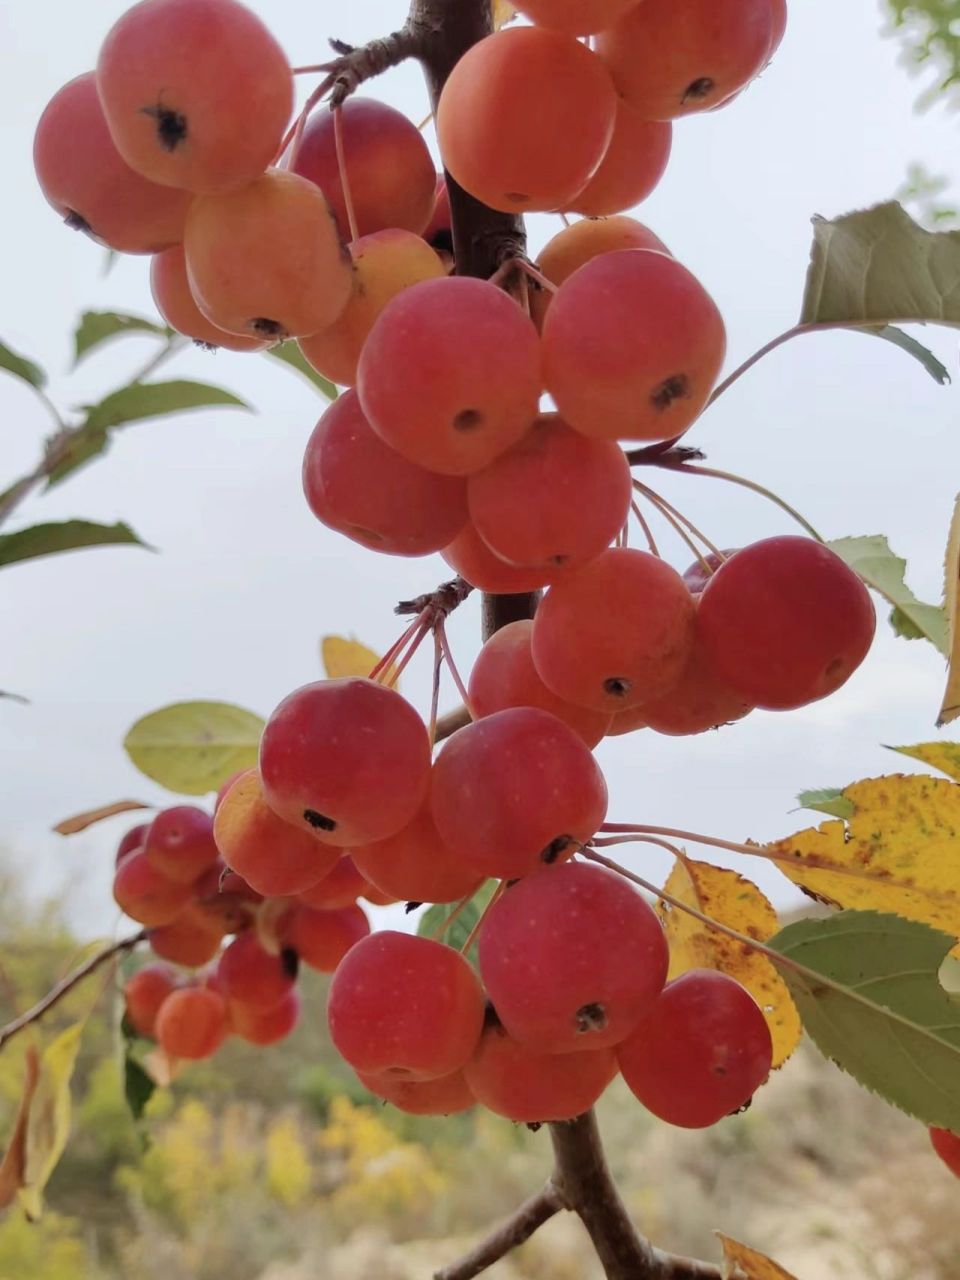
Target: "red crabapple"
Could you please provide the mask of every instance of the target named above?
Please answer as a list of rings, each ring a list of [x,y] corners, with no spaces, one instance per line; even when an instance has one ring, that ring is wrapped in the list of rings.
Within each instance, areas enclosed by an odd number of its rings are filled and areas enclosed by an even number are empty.
[[[170,994],[159,1009],[156,1020],[156,1037],[161,1047],[170,1057],[197,1060],[211,1057],[221,1045],[227,1034],[227,1011],[225,1002],[219,994],[206,988],[180,988]]]
[[[427,1081],[416,1081],[358,1072],[358,1077],[363,1085],[377,1097],[389,1102],[405,1113],[416,1115],[443,1116],[462,1113],[474,1107],[477,1101],[466,1082],[463,1070],[458,1070],[450,1075]]]
[[[169,879],[183,883],[192,884],[218,860],[218,852],[213,833],[213,819],[208,812],[196,806],[178,805],[158,812],[144,838],[144,848],[150,863]]]
[[[153,964],[140,969],[127,980],[124,986],[125,1016],[138,1034],[151,1039],[155,1038],[155,1025],[157,1014],[164,1001],[178,987],[178,979],[174,970],[165,965]]]
[[[272,955],[263,948],[254,933],[248,932],[237,936],[220,956],[216,972],[220,991],[224,998],[247,1006],[258,1011],[265,1011],[273,1008],[286,998],[294,986],[298,966],[296,954],[286,950],[277,955]]]

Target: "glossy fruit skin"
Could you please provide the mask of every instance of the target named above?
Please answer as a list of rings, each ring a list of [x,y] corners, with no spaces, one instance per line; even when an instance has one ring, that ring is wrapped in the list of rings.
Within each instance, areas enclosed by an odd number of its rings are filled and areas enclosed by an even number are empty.
[[[224,998],[245,1005],[254,1010],[263,1012],[274,1008],[286,998],[294,986],[297,970],[297,957],[286,951],[274,956],[265,950],[251,931],[238,936],[222,953],[216,971],[219,989]]]
[[[616,1057],[610,1048],[578,1053],[551,1054],[538,1051],[513,1039],[503,1028],[494,1022],[486,1027],[478,1050],[464,1070],[466,1082],[478,1101],[492,1111],[517,1123],[539,1123],[570,1120],[588,1111],[599,1098],[617,1073]]]
[[[158,186],[130,168],[113,143],[99,99],[93,71],[76,77],[58,90],[44,110],[36,129],[33,147],[34,170],[45,199],[70,226],[117,251],[137,254],[156,253],[182,240],[190,194]]]
[[[723,362],[726,348],[725,328],[718,308],[697,279],[671,256],[645,250],[623,250],[597,256],[570,276],[553,298],[543,324],[543,367],[545,384],[563,418],[575,429],[600,438],[654,441],[672,438],[686,430],[706,405]]]
[[[397,900],[436,903],[455,902],[479,889],[483,876],[468,865],[443,843],[436,829],[428,799],[413,820],[393,837],[357,849],[353,856],[357,868],[373,886]]]
[[[519,0],[517,8],[539,26],[577,36],[593,34],[609,28],[626,12],[636,4],[638,0]]]
[[[541,680],[561,698],[592,709],[612,713],[636,707],[667,692],[679,679],[688,661],[694,640],[695,606],[679,574],[663,561],[633,548],[613,548],[564,581],[556,583],[540,602],[534,621],[531,646],[533,660]]]
[[[159,812],[150,826],[144,838],[144,848],[151,864],[166,877],[181,883],[191,884],[216,863],[219,856],[213,833],[213,819],[207,811],[193,805],[177,805]]]
[[[400,1110],[413,1115],[443,1116],[463,1113],[476,1106],[476,1100],[466,1081],[463,1069],[450,1075],[429,1081],[396,1080],[386,1076],[379,1076],[358,1072],[358,1077],[363,1085],[376,1096],[391,1103]]]
[[[788,710],[824,698],[842,686],[865,658],[873,639],[876,622],[874,606],[863,583],[837,555],[822,544],[801,537],[785,536],[762,540],[737,552],[714,575],[702,593],[699,611],[699,628],[704,650],[721,678],[756,706],[772,710]]]
[[[304,492],[312,512],[322,523],[372,550],[391,555],[420,556],[439,551],[456,537],[468,520],[466,479],[429,471],[391,449],[370,426],[354,390],[349,390],[335,400],[321,417],[308,442],[304,457],[302,475]]]
[[[750,703],[719,676],[704,650],[697,632],[689,660],[677,683],[664,695],[642,705],[639,710],[645,725],[656,732],[670,736],[688,736],[698,734],[742,719],[753,709]]]
[[[732,978],[715,970],[691,970],[668,984],[654,1006],[616,1051],[621,1071],[628,1086],[648,1110],[669,1123],[686,1128],[705,1128],[746,1105],[770,1072],[773,1046],[767,1022],[750,993]]]
[[[487,36],[460,58],[445,84],[436,112],[437,137],[445,167],[457,182],[482,203],[504,212],[519,213],[562,208],[583,188],[599,165],[613,133],[617,99],[606,67],[590,50],[569,36],[537,28],[515,27]]]
[[[275,341],[316,332],[333,324],[346,306],[353,288],[353,267],[323,193],[303,177],[273,168],[240,190],[197,197],[189,208],[184,243],[190,288],[202,313],[218,327],[248,337]]]
[[[436,941],[392,931],[380,931],[357,943],[340,963],[329,988],[328,1021],[334,1045],[355,1070],[396,1079],[429,1080],[452,1074],[463,1067],[475,1050],[483,1027],[484,999],[478,978],[460,953]]]
[[[370,934],[370,924],[363,910],[355,904],[332,910],[316,910],[304,905],[294,906],[281,924],[280,934],[282,944],[296,952],[302,961],[312,968],[325,973],[333,973],[343,958],[354,944]]]
[[[360,357],[357,387],[362,407],[373,429],[394,449],[426,469],[449,475],[466,475],[481,469],[518,440],[536,419],[541,389],[540,349],[534,325],[512,298],[491,283],[462,276],[424,281],[401,292],[382,311],[372,329]]]
[[[942,1128],[930,1127],[928,1131],[933,1149],[947,1167],[956,1177],[960,1178],[960,1136]]]
[[[142,823],[128,830],[118,844],[115,861],[117,866],[130,853],[142,847],[145,835],[151,823]]]
[[[611,721],[609,713],[595,711],[566,702],[551,691],[543,682],[535,668],[531,652],[533,620],[521,619],[500,628],[486,641],[472,669],[468,685],[470,703],[478,719],[515,706],[535,707],[552,714],[573,729],[591,749],[609,732]]]
[[[613,737],[635,732],[648,727],[644,714],[644,709],[642,705],[613,715],[607,735]]]
[[[686,0],[682,6],[671,0],[643,0],[608,30],[597,36],[597,53],[608,66],[620,95],[636,110],[650,120],[666,120],[712,108],[730,99],[762,70],[770,55],[774,32],[774,18],[770,0]]]
[[[162,1049],[173,1058],[200,1060],[212,1056],[227,1036],[227,1009],[223,998],[214,991],[200,987],[175,990],[163,1003],[156,1017],[156,1037]]]
[[[647,198],[658,185],[666,170],[672,147],[672,125],[665,121],[651,121],[644,118],[620,98],[618,102],[613,135],[599,167],[586,185],[569,204],[569,210],[590,217],[603,217],[630,209]]]
[[[349,247],[354,266],[354,287],[350,299],[331,328],[300,339],[299,345],[308,362],[321,374],[340,385],[353,386],[357,379],[357,368],[363,346],[378,316],[390,300],[405,289],[424,280],[445,277],[447,272],[439,256],[419,235],[396,228],[389,228],[360,238]]]
[[[228,1028],[232,1033],[253,1044],[263,1047],[277,1043],[291,1034],[299,1023],[301,1011],[301,999],[294,988],[274,1007],[265,1011],[258,1011],[240,1003],[227,1001]]]
[[[285,896],[303,891],[322,880],[337,864],[341,851],[317,839],[310,828],[288,822],[277,816],[265,800],[258,770],[250,769],[234,782],[216,811],[214,822],[214,838],[225,863],[258,893],[267,896]]]
[[[128,164],[154,182],[197,192],[221,191],[253,181],[274,159],[293,108],[293,79],[283,50],[257,16],[235,0],[143,0],[126,11],[112,27],[101,48],[97,68],[98,89],[114,142]]]
[[[329,873],[313,886],[297,895],[300,901],[306,905],[319,910],[335,910],[353,905],[369,886],[350,854],[342,853]]]
[[[512,1037],[541,1052],[562,1053],[610,1048],[624,1040],[656,1001],[666,982],[669,959],[666,937],[656,913],[626,880],[605,868],[570,862],[544,869],[512,886],[490,909],[479,935],[479,966],[484,985],[503,1026]]]
[[[138,1034],[151,1039],[155,1038],[155,1025],[158,1012],[166,998],[177,988],[178,982],[176,973],[166,965],[153,964],[140,969],[127,980],[124,986],[125,1016]]]
[[[608,796],[602,773],[582,739],[568,726],[547,712],[523,706],[496,713],[457,731],[445,742],[434,765],[431,803],[435,824],[442,840],[481,874],[509,880],[532,873],[547,861],[570,854],[575,843],[590,839],[604,820]]]
[[[191,885],[173,881],[157,870],[143,849],[130,852],[117,867],[113,887],[114,898],[126,915],[146,927],[156,927],[171,923],[189,902],[191,895]]]
[[[190,289],[183,246],[177,245],[154,256],[151,261],[150,284],[154,302],[162,318],[171,328],[205,346],[240,352],[262,351],[268,342],[256,338],[237,335],[220,328],[207,319],[199,309]]]
[[[669,249],[655,233],[635,219],[622,215],[616,215],[600,219],[584,218],[571,223],[549,240],[541,251],[537,263],[538,270],[558,287],[578,269],[599,255],[619,250],[642,249],[669,254]],[[554,295],[546,289],[530,291],[531,315],[538,329],[542,329],[543,321]]]
[[[194,968],[207,963],[215,958],[219,952],[224,934],[224,930],[213,917],[207,914],[194,903],[188,903],[181,913],[170,923],[151,930],[149,936],[151,950],[159,957],[185,967]]]
[[[266,801],[284,820],[314,830],[319,840],[342,847],[360,846],[395,834],[413,818],[426,794],[430,771],[430,748],[426,728],[416,711],[396,692],[369,680],[346,679],[311,683],[291,693],[272,714],[261,738],[260,769]]]
[[[589,440],[557,419],[539,419],[516,445],[469,478],[467,490],[471,522],[493,552],[511,564],[569,571],[596,557],[614,540],[628,518],[633,491],[631,471],[622,450],[611,440]]]
[[[703,560],[698,559],[692,563],[682,576],[684,581],[693,596],[699,596],[712,577],[724,561],[736,553],[740,548],[724,548],[721,557],[711,552],[704,553]]]
[[[434,204],[435,168],[422,134],[401,111],[374,99],[352,96],[341,106],[341,118],[345,163],[360,238],[392,227],[420,235],[428,223]],[[350,232],[335,143],[334,115],[328,110],[317,110],[309,119],[291,169],[319,186],[329,201],[346,240]]]
[[[481,591],[498,594],[521,594],[537,590],[553,581],[560,575],[560,571],[544,566],[537,567],[515,566],[500,559],[484,541],[469,520],[454,540],[441,550],[442,557],[455,572]]]

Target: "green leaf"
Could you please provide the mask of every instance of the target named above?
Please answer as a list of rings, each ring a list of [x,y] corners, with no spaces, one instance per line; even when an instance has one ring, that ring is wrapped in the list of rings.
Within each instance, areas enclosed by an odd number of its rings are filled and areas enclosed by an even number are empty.
[[[156,1090],[156,1083],[128,1049],[124,1057],[124,1091],[127,1104],[134,1120],[141,1121],[147,1105]]]
[[[492,897],[497,887],[497,880],[488,880],[480,887],[442,936],[442,941],[458,950],[462,949]],[[421,918],[418,924],[418,936],[432,937],[437,935],[444,922],[456,909],[456,904],[438,904],[430,907]],[[475,943],[468,954],[468,959],[476,963]]]
[[[49,469],[46,488],[54,487],[93,458],[105,451],[109,441],[109,434],[106,428],[82,426],[71,431],[63,440],[58,449],[58,461]]]
[[[124,747],[133,764],[148,777],[176,794],[201,795],[217,790],[230,776],[257,764],[259,743],[265,722],[261,717],[240,707],[220,702],[191,701],[171,705],[146,715],[135,723],[125,738]]]
[[[0,342],[0,369],[3,369],[31,385],[36,389],[41,389],[47,384],[47,376],[44,370],[34,362],[18,354]]]
[[[923,631],[899,608],[894,608],[891,612],[888,619],[891,628],[898,637],[910,640],[925,638]]]
[[[805,1027],[822,1053],[865,1086],[922,1123],[960,1131],[960,1004],[941,987],[938,974],[955,941],[951,936],[899,916],[869,912],[845,911],[824,920],[799,922],[782,930],[767,944],[784,959],[774,961],[792,994]]]
[[[148,547],[128,525],[121,523],[109,526],[81,520],[41,524],[9,534],[0,535],[0,567],[14,563],[91,546],[128,544]]]
[[[129,422],[200,408],[219,406],[236,407],[249,410],[250,406],[234,394],[221,388],[193,381],[178,380],[158,383],[133,383],[109,395],[96,405],[86,407],[85,427],[109,429]]]
[[[289,366],[303,375],[329,400],[335,400],[339,394],[336,386],[312,367],[303,355],[296,340],[265,348],[264,354]]]
[[[814,239],[801,316],[801,323],[883,327],[891,324],[915,322],[960,325],[960,231],[928,231],[915,222],[899,203],[892,201],[833,219],[814,218]]]
[[[124,313],[85,311],[75,331],[75,365],[91,350],[112,338],[132,333],[148,333],[167,339],[173,336],[174,330],[141,317]]]
[[[939,385],[948,385],[951,381],[951,377],[946,367],[930,350],[904,331],[892,325],[887,325],[882,328],[868,331],[877,337],[890,342],[897,346],[916,359]]]
[[[842,789],[826,788],[800,792],[797,798],[798,802],[802,807],[820,812],[835,817],[845,819],[853,817],[855,810],[853,804],[844,794]]]
[[[943,607],[921,603],[905,584],[906,561],[895,555],[883,535],[843,538],[827,542],[827,546],[842,558],[865,582],[882,596],[909,621],[916,633],[930,641],[945,657],[948,652],[947,623]]]

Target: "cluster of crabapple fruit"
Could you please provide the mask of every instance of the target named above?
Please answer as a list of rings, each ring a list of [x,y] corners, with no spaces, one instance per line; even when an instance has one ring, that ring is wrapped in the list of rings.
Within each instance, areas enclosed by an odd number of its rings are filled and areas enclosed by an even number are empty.
[[[352,97],[331,113],[293,115],[293,72],[272,35],[238,0],[141,0],[107,34],[96,68],[57,93],[36,130],[35,163],[43,194],[69,221],[118,251],[149,254],[155,302],[171,327],[205,344],[250,351],[293,336],[316,370],[347,389],[322,416],[307,445],[302,478],[309,506],[324,524],[371,549],[407,557],[439,552],[467,583],[492,594],[546,591],[533,619],[502,628],[484,645],[465,690],[471,721],[442,745],[395,687],[388,660],[366,678],[321,681],[293,691],[271,715],[257,765],[226,786],[214,814],[180,805],[126,836],[116,874],[116,901],[146,928],[155,953],[194,972],[145,968],[126,987],[129,1022],[177,1059],[209,1056],[230,1030],[262,1045],[285,1035],[297,1020],[296,971],[300,960],[332,974],[327,1016],[334,1044],[372,1092],[411,1112],[445,1115],[479,1103],[517,1122],[565,1120],[588,1110],[618,1072],[650,1111],[677,1125],[704,1127],[746,1104],[772,1066],[771,1032],[753,996],[725,973],[694,969],[668,982],[669,950],[658,914],[623,876],[589,861],[589,846],[606,819],[607,788],[591,750],[606,736],[645,727],[672,734],[700,733],[760,709],[793,709],[839,689],[864,658],[874,633],[874,609],[860,580],[825,546],[785,536],[701,558],[685,575],[625,542],[634,485],[620,441],[663,442],[683,434],[707,404],[725,356],[725,325],[709,293],[648,228],[622,214],[651,192],[667,167],[674,119],[726,105],[766,66],[785,33],[785,0],[524,0],[516,6],[529,21],[483,38],[453,68],[436,107],[437,142],[448,179],[493,211],[583,214],[547,244],[536,265],[510,259],[487,281],[452,274],[450,192],[418,130],[395,110]],[[371,930],[357,900],[462,904],[491,880],[498,882],[477,930],[477,960],[435,938]]]

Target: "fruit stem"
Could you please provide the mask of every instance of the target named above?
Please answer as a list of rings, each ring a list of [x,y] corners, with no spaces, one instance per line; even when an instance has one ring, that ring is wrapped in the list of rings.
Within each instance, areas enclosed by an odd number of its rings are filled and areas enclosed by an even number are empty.
[[[346,163],[342,115],[342,106],[338,105],[333,109],[335,146],[339,177],[344,200],[350,238],[350,243],[355,243],[359,238],[359,232]]]
[[[645,518],[638,504],[635,500],[631,502],[631,509],[637,520],[642,530],[648,545],[650,553],[658,558],[662,558],[658,547],[649,524]],[[625,539],[622,545],[627,546]]]
[[[720,470],[688,463],[669,466],[669,469],[682,474],[693,474],[720,479],[748,489],[768,499],[788,514],[816,540],[822,542],[827,541],[803,515],[775,493],[753,481],[735,474]]]

